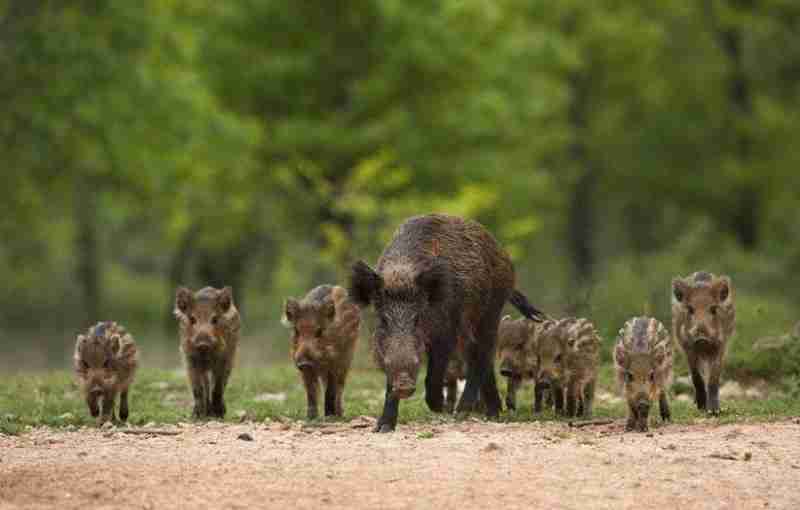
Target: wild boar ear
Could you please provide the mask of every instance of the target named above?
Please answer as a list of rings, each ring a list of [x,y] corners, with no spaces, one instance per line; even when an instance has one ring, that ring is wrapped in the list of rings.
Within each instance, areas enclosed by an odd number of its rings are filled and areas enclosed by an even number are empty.
[[[115,355],[119,353],[120,347],[120,336],[116,334],[115,334],[111,336],[110,341],[110,347],[112,351]]]
[[[329,321],[333,321],[335,317],[336,311],[335,304],[333,300],[327,300],[322,306],[322,313],[324,318]]]
[[[731,298],[732,294],[732,286],[730,277],[726,276],[720,276],[714,283],[713,289],[715,297],[716,297],[719,303],[725,303]]]
[[[175,310],[183,314],[188,314],[193,306],[194,297],[192,291],[185,287],[179,287],[176,292]]]
[[[281,322],[286,328],[292,328],[295,321],[296,321],[299,308],[299,303],[293,298],[288,298],[285,302],[283,308],[283,314]]]
[[[415,284],[427,294],[429,303],[437,303],[445,298],[447,287],[447,273],[443,264],[435,262],[427,268],[421,271],[415,278]]]
[[[620,343],[618,343],[615,348],[614,353],[614,358],[615,364],[621,367],[626,367],[626,351],[624,346]]]
[[[349,293],[355,303],[361,306],[369,306],[383,286],[383,280],[381,276],[372,269],[369,265],[364,262],[359,260],[352,266]]]
[[[680,278],[674,278],[672,281],[672,298],[673,302],[682,303],[686,297],[687,293],[687,286],[684,280]]]
[[[226,285],[219,293],[217,297],[217,304],[220,309],[223,313],[227,312],[233,304],[233,294],[232,287]]]

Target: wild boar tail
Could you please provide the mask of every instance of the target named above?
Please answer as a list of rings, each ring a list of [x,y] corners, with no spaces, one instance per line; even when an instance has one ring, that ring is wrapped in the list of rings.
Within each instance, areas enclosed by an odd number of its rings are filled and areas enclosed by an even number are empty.
[[[520,313],[527,318],[536,322],[542,322],[548,318],[548,316],[530,304],[528,298],[518,290],[514,290],[509,300],[512,305],[519,310]]]

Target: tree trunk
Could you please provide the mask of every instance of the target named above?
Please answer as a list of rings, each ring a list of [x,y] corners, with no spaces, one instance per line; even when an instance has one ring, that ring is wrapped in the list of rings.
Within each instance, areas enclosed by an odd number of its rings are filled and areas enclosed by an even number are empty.
[[[165,308],[164,325],[165,332],[169,335],[174,334],[177,328],[174,316],[174,305],[176,289],[180,286],[185,285],[186,273],[199,230],[198,225],[192,224],[183,235],[172,258],[168,275],[168,295],[167,304]]]
[[[705,3],[706,12],[721,49],[729,61],[729,74],[727,92],[731,113],[728,124],[733,131],[733,153],[739,164],[746,167],[753,163],[752,149],[755,142],[747,125],[753,121],[753,104],[752,92],[743,61],[742,46],[743,37],[741,29],[735,26],[723,27],[719,24],[713,4],[710,0]],[[731,195],[734,200],[731,211],[727,221],[728,227],[736,237],[740,245],[747,250],[753,250],[757,247],[760,235],[759,231],[763,200],[761,191],[752,180],[739,184]],[[741,10],[752,9],[755,3],[750,0],[740,0],[731,3],[736,4],[736,8]]]
[[[101,287],[102,263],[99,251],[97,212],[97,191],[92,179],[85,177],[79,177],[76,181],[76,186],[74,199],[76,234],[75,238],[76,270],[76,278],[80,289],[83,308],[83,314],[82,321],[84,326],[100,320],[101,308]]]
[[[585,140],[587,136],[587,78],[578,74],[574,74],[569,77],[572,99],[568,114],[568,119],[573,135],[573,140],[569,148],[569,157],[579,173],[572,194],[567,213],[567,228],[566,237],[574,274],[575,287],[582,287],[593,280],[596,259],[594,237],[596,229],[596,215],[594,199],[597,187],[597,172],[589,158]]]

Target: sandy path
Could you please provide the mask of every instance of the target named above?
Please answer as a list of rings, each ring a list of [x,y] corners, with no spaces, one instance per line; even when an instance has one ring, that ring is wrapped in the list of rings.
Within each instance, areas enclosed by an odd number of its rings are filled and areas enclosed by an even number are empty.
[[[377,435],[347,423],[306,430],[298,424],[189,425],[170,429],[182,432],[176,436],[139,436],[99,430],[56,432],[41,428],[19,437],[0,436],[0,508],[369,508],[373,509],[428,508],[549,508],[674,508],[711,509],[800,508],[800,420],[769,424],[670,426],[658,429],[652,435],[620,433],[620,424],[572,430],[565,424],[502,424],[471,422],[402,427],[395,434]],[[249,433],[254,441],[236,439],[240,433]]]

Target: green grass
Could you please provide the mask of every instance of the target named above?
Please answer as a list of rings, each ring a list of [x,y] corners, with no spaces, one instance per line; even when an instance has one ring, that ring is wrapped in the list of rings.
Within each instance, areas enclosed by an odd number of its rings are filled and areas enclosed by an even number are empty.
[[[55,371],[47,374],[21,374],[4,377],[0,385],[0,432],[8,434],[23,433],[28,426],[68,427],[94,424],[69,372]],[[228,413],[226,421],[237,422],[244,411],[247,419],[262,421],[267,418],[304,419],[306,410],[304,390],[295,369],[287,365],[278,365],[257,369],[242,369],[235,371],[226,395]],[[183,372],[179,370],[146,369],[140,371],[131,390],[129,423],[142,426],[147,423],[171,424],[190,420],[191,397]],[[770,421],[800,415],[800,400],[777,393],[773,397],[756,400],[723,400],[723,414],[712,420],[720,423],[747,421]],[[376,416],[380,413],[383,401],[383,376],[376,370],[353,370],[345,392],[345,420],[360,415]],[[401,405],[400,423],[418,422],[449,422],[454,418],[433,414],[427,408],[421,391]],[[504,412],[498,420],[502,422],[550,421],[559,419],[550,412],[535,417],[531,412],[532,388],[528,383],[518,394],[518,412]],[[689,403],[672,399],[673,419],[677,423],[692,423],[699,419],[708,419]],[[624,403],[596,402],[595,418],[622,418],[625,414]],[[603,366],[599,379],[598,390],[614,392],[611,368]],[[284,401],[268,400],[266,395],[286,394]],[[689,389],[676,384],[674,391],[685,392]],[[505,382],[500,379],[501,393],[505,391]]]

